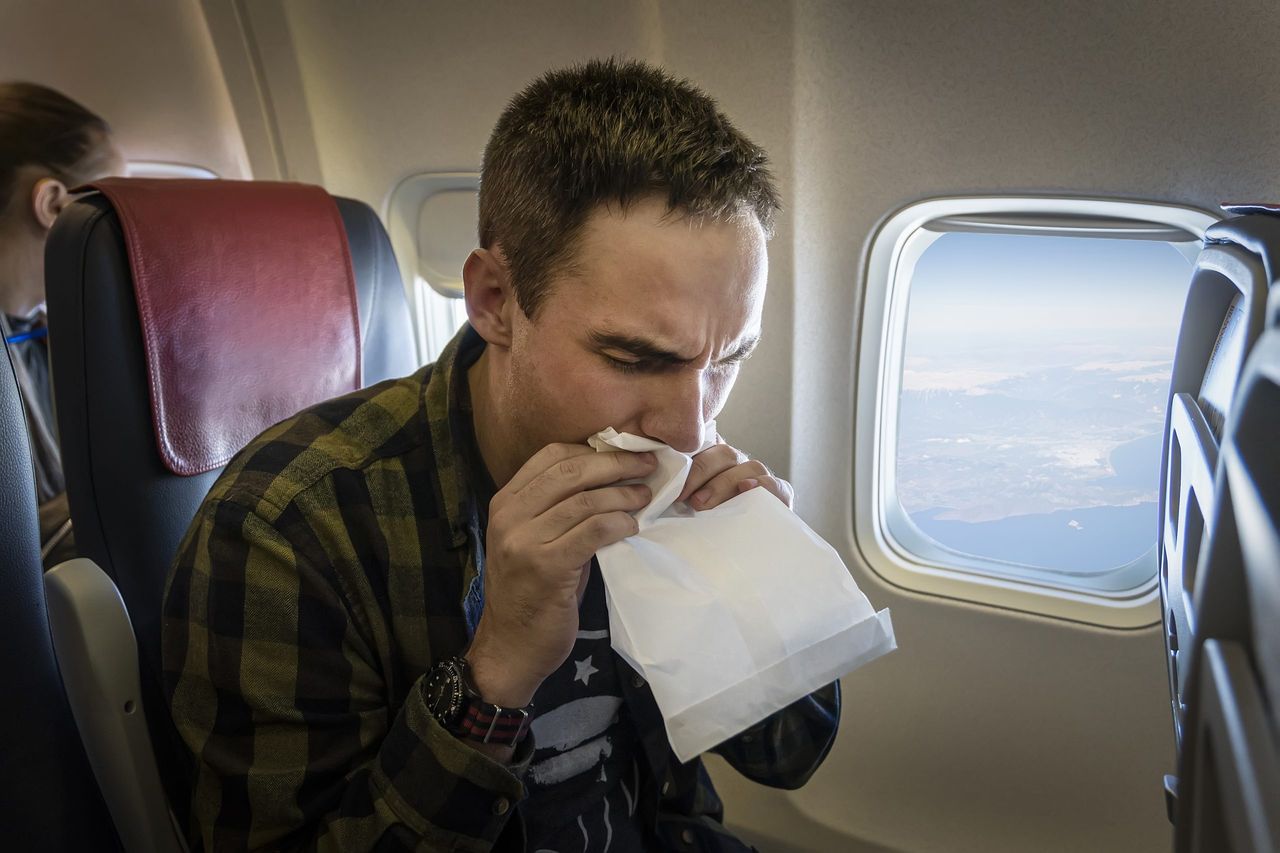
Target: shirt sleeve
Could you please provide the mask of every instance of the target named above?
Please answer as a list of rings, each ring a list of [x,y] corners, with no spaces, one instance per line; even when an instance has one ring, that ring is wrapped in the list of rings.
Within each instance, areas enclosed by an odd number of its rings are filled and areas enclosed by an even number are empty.
[[[840,718],[840,686],[838,681],[818,690],[768,717],[763,721],[714,748],[713,752],[720,755],[739,772],[753,781],[776,788],[796,789],[804,785],[822,763],[834,742]]]
[[[182,546],[166,592],[163,634],[165,681],[174,723],[194,757],[191,836],[206,851],[234,849],[481,851],[491,849],[524,792],[520,779],[533,752],[529,737],[508,769],[447,733],[427,710],[420,676],[397,708],[385,675],[387,625],[376,624],[377,602],[366,602],[335,569],[316,540],[302,542],[304,525],[268,521],[238,502],[223,500],[206,503]]]

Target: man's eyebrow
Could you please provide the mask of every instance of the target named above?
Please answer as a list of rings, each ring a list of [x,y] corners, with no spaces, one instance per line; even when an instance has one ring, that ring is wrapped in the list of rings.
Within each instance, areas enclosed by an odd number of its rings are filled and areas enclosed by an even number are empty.
[[[636,336],[614,332],[594,330],[589,333],[590,339],[597,348],[619,350],[651,362],[675,365],[689,364],[692,360],[683,357],[672,351],[664,349],[650,340]],[[732,352],[718,360],[716,364],[731,364],[742,360],[749,356],[759,342],[759,334],[747,338]]]
[[[690,360],[682,357],[676,353],[662,348],[650,340],[632,335],[607,331],[592,330],[588,335],[596,348],[621,350],[639,358],[655,362],[680,365],[687,364]]]

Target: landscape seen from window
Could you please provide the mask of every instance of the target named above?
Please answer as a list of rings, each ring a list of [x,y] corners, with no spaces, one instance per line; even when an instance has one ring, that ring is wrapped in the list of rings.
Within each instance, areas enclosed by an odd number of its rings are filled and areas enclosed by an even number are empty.
[[[1154,241],[951,232],[939,238],[921,256],[911,281],[898,424],[896,490],[902,507],[919,530],[939,544],[967,554],[1070,574],[1097,575],[1141,557],[1155,542],[1163,421],[1177,332],[1192,265],[1172,244]]]

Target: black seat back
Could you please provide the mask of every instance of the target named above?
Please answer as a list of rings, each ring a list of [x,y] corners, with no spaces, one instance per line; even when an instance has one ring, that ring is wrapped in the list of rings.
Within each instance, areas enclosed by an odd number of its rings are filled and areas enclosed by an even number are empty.
[[[1198,623],[1190,654],[1186,717],[1179,770],[1179,809],[1177,819],[1177,851],[1280,851],[1280,440],[1280,323],[1260,338],[1246,364],[1236,401],[1227,420],[1217,487],[1218,516],[1208,532],[1199,570],[1202,579],[1195,603]]]
[[[7,346],[0,349],[0,464],[0,569],[3,573],[4,594],[0,598],[0,648],[5,649],[0,675],[5,686],[5,699],[0,704],[0,773],[6,781],[0,804],[0,826],[6,849],[24,850],[77,851],[117,849],[115,833],[82,746],[63,689],[51,641],[44,593],[34,476],[22,404]]]
[[[1213,524],[1216,513],[1214,482],[1224,421],[1232,402],[1242,366],[1263,327],[1273,251],[1256,234],[1280,223],[1270,216],[1256,215],[1225,220],[1209,228],[1193,274],[1179,333],[1167,410],[1160,499],[1158,543],[1161,593],[1175,738],[1181,741],[1189,658],[1186,652],[1195,633],[1194,593],[1205,530]]]
[[[146,354],[129,252],[120,216],[106,196],[94,193],[71,204],[58,219],[47,242],[46,273],[55,400],[68,493],[78,552],[96,562],[115,583],[126,605],[138,641],[143,694],[159,766],[178,817],[184,820],[186,803],[179,790],[188,775],[186,751],[179,745],[163,700],[160,643],[161,603],[167,574],[181,538],[221,467],[186,476],[175,474],[158,453]],[[402,280],[384,230],[372,209],[359,201],[334,198],[347,237],[359,316],[363,385],[407,374],[418,367]],[[206,294],[207,298],[233,300],[234,292]],[[307,324],[305,308],[290,321]],[[307,251],[286,242],[281,251]],[[182,190],[175,181],[172,191],[180,201]],[[229,249],[210,245],[210,254]]]
[[[1190,289],[1176,356],[1167,425],[1161,513],[1161,586],[1178,757],[1178,777],[1166,777],[1178,853],[1280,851],[1280,591],[1280,339],[1280,210],[1268,204],[1226,209],[1244,214],[1210,227]]]

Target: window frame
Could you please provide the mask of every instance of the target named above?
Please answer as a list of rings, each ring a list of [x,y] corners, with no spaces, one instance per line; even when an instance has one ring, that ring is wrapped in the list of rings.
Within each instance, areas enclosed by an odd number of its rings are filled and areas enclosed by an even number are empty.
[[[165,161],[139,160],[127,160],[125,170],[125,177],[136,178],[191,179],[211,180],[220,178],[218,174],[207,168],[199,165]]]
[[[480,176],[478,171],[416,172],[403,178],[389,191],[382,205],[383,217],[400,272],[407,301],[410,307],[417,356],[420,363],[434,361],[440,349],[452,336],[442,338],[444,325],[438,312],[442,304],[431,299],[428,290],[444,299],[463,300],[464,293],[461,269],[444,270],[434,267],[432,259],[420,257],[418,241],[421,213],[426,202],[437,194],[461,191],[478,193]]]
[[[860,325],[854,427],[854,507],[866,508],[852,514],[853,541],[869,567],[884,581],[910,591],[1110,628],[1135,629],[1160,623],[1158,570],[1155,546],[1131,564],[1107,572],[1121,579],[1106,590],[1085,590],[1053,582],[1060,572],[1025,570],[1016,578],[1000,573],[1002,562],[963,554],[929,540],[908,518],[896,496],[898,413],[911,275],[925,250],[946,231],[928,231],[925,226],[940,220],[976,219],[977,226],[947,229],[983,232],[1052,233],[1052,228],[1025,225],[1028,218],[1075,220],[1075,224],[1062,230],[1094,236],[1121,238],[1128,227],[1142,233],[1153,225],[1186,233],[1189,237],[1187,252],[1192,261],[1207,228],[1221,217],[1189,207],[1132,200],[1035,196],[938,197],[914,203],[888,216],[869,242]],[[903,529],[915,531],[918,540],[904,542]]]

